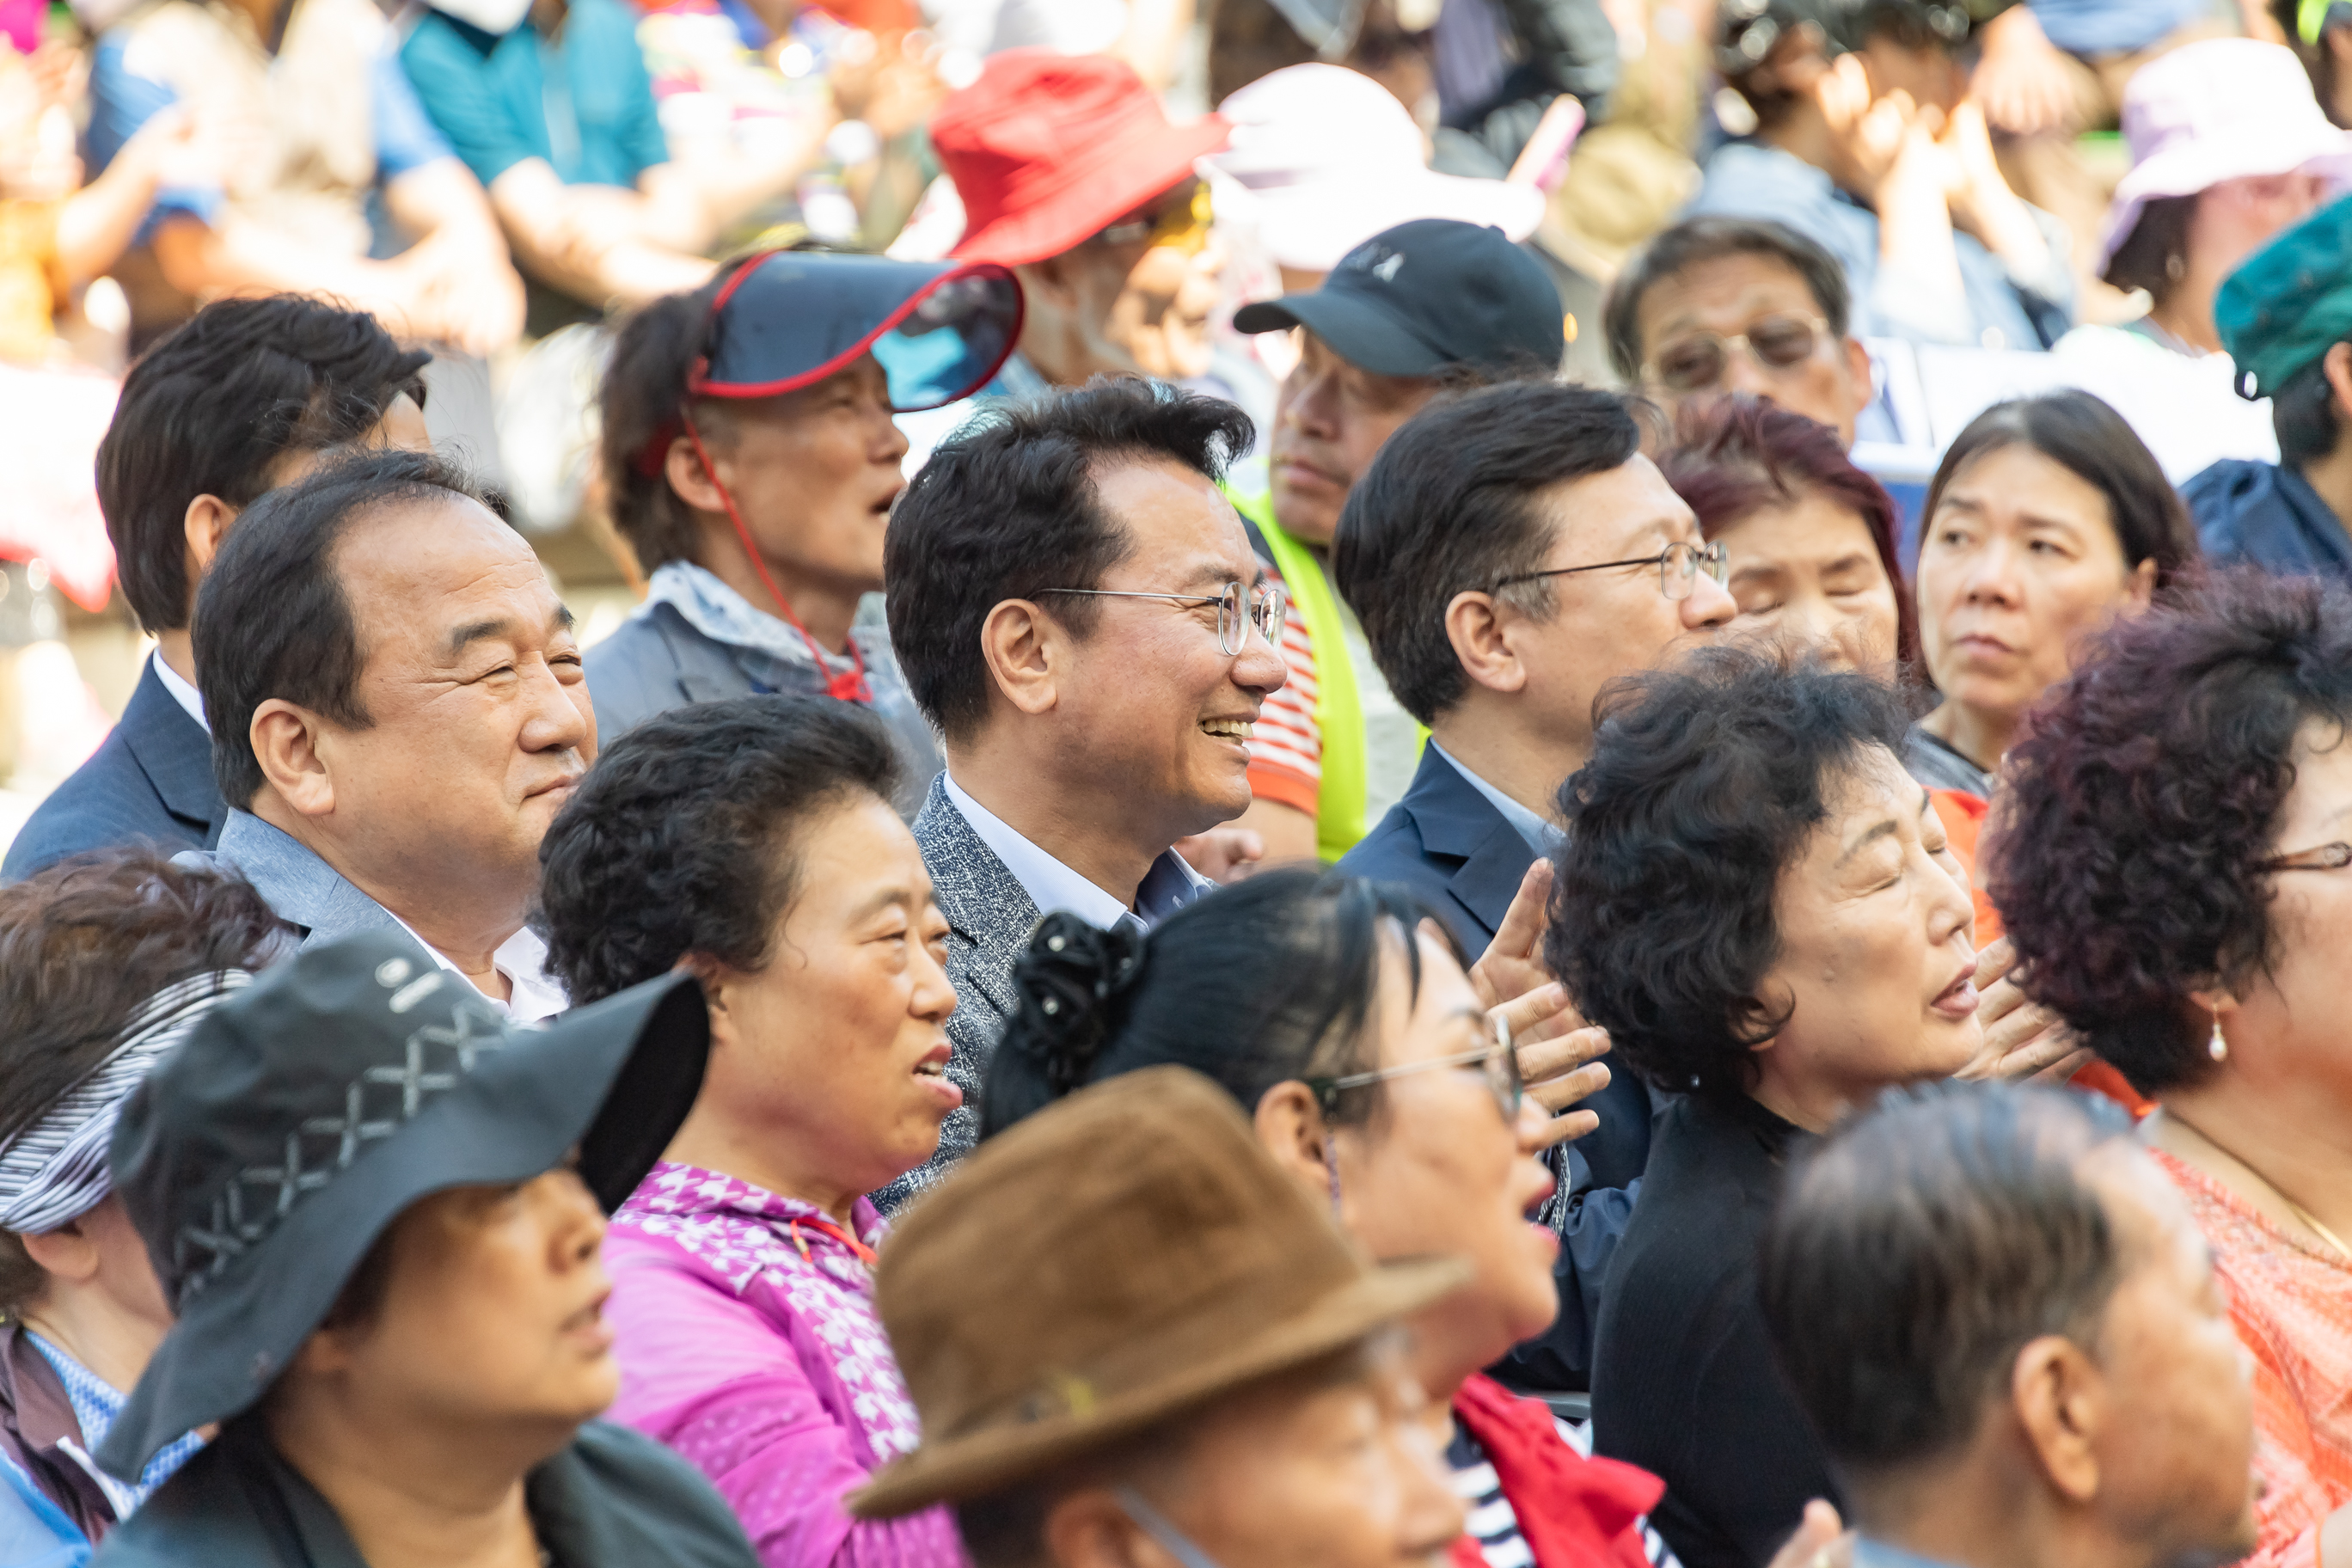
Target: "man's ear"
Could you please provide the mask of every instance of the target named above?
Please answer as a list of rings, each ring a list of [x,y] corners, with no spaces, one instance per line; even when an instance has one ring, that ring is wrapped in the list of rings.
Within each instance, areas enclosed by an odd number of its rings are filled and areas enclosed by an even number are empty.
[[[249,741],[265,781],[292,811],[305,817],[323,816],[334,811],[335,787],[320,746],[326,727],[318,715],[282,699],[265,700],[255,710],[249,728]]]
[[[1528,677],[1526,668],[1510,646],[1510,629],[1522,618],[1495,595],[1479,590],[1465,590],[1451,599],[1444,612],[1444,625],[1449,643],[1465,672],[1475,684],[1496,691],[1516,692],[1524,689]]]
[[[2322,361],[2323,374],[2332,392],[2331,405],[2338,428],[2338,447],[2340,450],[2345,432],[2352,430],[2352,343],[2339,342],[2329,348]]]
[[[1049,1505],[1041,1531],[1046,1562],[1057,1568],[1178,1568],[1171,1559],[1129,1516],[1108,1488],[1097,1486],[1076,1489]]]
[[[228,530],[242,510],[211,494],[199,494],[190,501],[184,515],[184,536],[190,592],[192,598],[197,584],[210,569]]]
[[[77,1220],[55,1230],[39,1233],[20,1233],[19,1239],[29,1260],[47,1274],[72,1284],[85,1283],[98,1274],[100,1264],[99,1249]]]
[[[1075,308],[1076,301],[1076,272],[1060,254],[1040,261],[1014,268],[1025,299],[1033,302],[1042,300],[1065,311]]]
[[[2101,1482],[2096,1447],[2109,1415],[2110,1398],[2104,1373],[2080,1347],[2063,1336],[2045,1335],[2024,1345],[2013,1362],[2009,1391],[2011,1409],[2035,1459],[2053,1488],[2079,1506],[2095,1500]]]
[[[984,619],[981,633],[981,650],[997,690],[1020,711],[1033,716],[1046,713],[1057,704],[1059,679],[1066,675],[1071,643],[1065,629],[1033,601],[1012,599],[998,603]]]

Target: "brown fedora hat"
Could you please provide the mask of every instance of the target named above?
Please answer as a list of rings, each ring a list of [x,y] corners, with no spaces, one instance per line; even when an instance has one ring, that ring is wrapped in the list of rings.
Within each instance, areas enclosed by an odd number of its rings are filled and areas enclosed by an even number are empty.
[[[1470,1265],[1449,1258],[1379,1267],[1367,1261],[1310,1196],[1266,1154],[1230,1096],[1201,1075],[1173,1066],[1138,1070],[1081,1091],[992,1139],[911,1210],[881,1250],[876,1303],[923,1421],[924,1442],[847,1500],[854,1515],[873,1519],[988,1494],[1202,1406],[1230,1391],[1342,1349],[1467,1283]]]

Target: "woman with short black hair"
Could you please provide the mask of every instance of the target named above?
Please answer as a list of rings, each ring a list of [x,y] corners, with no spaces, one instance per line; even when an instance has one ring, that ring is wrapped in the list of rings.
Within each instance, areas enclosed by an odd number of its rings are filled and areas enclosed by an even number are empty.
[[[615,1214],[605,1242],[622,1388],[611,1415],[672,1447],[705,1472],[734,1508],[768,1568],[960,1568],[963,1557],[944,1509],[854,1523],[842,1499],[919,1440],[917,1415],[873,1306],[870,1268],[887,1227],[866,1195],[929,1159],[962,1092],[944,1076],[950,1050],[942,1026],[957,999],[941,966],[947,932],[918,847],[889,803],[901,776],[886,727],[856,705],[818,698],[750,697],[685,707],[651,718],[610,746],[551,826],[541,849],[551,964],[583,1005],[685,966],[701,977],[712,1026],[709,1062],[695,1106],[655,1168]]]
[[[1992,887],[2025,967],[2025,984],[2160,1108],[2145,1124],[2158,1163],[2180,1189],[2212,1249],[2240,1336],[2253,1359],[2261,1547],[2247,1562],[2269,1568],[2352,1559],[2352,1021],[2342,1003],[2352,931],[2352,594],[2325,579],[2231,571],[2135,622],[2119,625],[2039,710],[1992,819]]]
[[[1676,1098],[1660,1116],[1643,1193],[1605,1281],[1596,1344],[1593,1402],[1596,1448],[1666,1479],[1657,1528],[1689,1568],[1753,1568],[1798,1527],[1809,1499],[1837,1494],[1822,1450],[1774,1363],[1754,1294],[1754,1252],[1780,1167],[1791,1147],[1891,1084],[1954,1076],[1980,1048],[1969,894],[1927,793],[1902,770],[1906,709],[1883,680],[1732,647],[1619,684],[1605,697],[1591,760],[1565,784],[1546,958],[1590,1020],[1609,1031],[1622,1064]]]

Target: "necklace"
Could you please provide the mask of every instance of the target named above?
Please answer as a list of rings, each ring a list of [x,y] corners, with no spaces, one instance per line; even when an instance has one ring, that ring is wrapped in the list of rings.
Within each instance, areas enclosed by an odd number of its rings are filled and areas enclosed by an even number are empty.
[[[2173,1111],[2167,1110],[2165,1115],[2252,1175],[2273,1194],[2303,1226],[2323,1240],[2347,1262],[2352,1262],[2352,1247],[2260,1171]]]

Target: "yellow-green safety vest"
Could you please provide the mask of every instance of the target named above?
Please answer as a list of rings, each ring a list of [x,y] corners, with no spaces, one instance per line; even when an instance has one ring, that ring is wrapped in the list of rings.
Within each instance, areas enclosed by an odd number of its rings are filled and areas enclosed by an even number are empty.
[[[1339,606],[1319,562],[1307,545],[1284,531],[1275,520],[1269,491],[1247,497],[1227,493],[1237,511],[1255,528],[1301,616],[1315,652],[1318,690],[1315,716],[1320,734],[1320,776],[1317,816],[1318,854],[1323,864],[1335,863],[1365,835],[1367,751],[1361,708]],[[1427,731],[1416,722],[1416,750],[1427,741]]]

